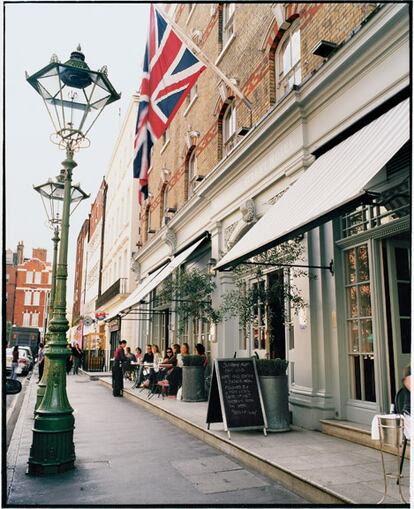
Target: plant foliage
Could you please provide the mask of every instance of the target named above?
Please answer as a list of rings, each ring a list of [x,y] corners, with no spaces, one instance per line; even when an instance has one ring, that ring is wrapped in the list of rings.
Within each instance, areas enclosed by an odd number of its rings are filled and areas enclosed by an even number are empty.
[[[179,318],[179,324],[183,324],[188,319],[203,319],[217,324],[221,320],[220,313],[213,307],[211,297],[216,285],[214,281],[210,275],[198,269],[193,269],[188,271],[182,270],[177,271],[174,276],[165,281],[160,291],[157,295],[157,302],[175,302],[177,311]]]
[[[285,303],[289,302],[292,310],[296,313],[307,305],[302,294],[296,283],[297,279],[303,277],[313,277],[305,269],[288,267],[288,278],[289,284],[287,284],[283,277],[272,279],[272,283],[265,288],[265,284],[249,285],[245,284],[247,280],[265,281],[263,270],[268,267],[259,263],[272,264],[276,267],[282,267],[300,263],[303,257],[304,248],[302,242],[298,239],[286,242],[257,255],[249,260],[260,265],[239,264],[233,271],[235,288],[225,293],[222,297],[221,316],[225,318],[239,317],[240,323],[244,326],[254,320],[258,302],[269,304],[277,300],[279,310],[283,314],[282,319],[286,322]],[[268,313],[272,314],[272,307],[270,304],[267,309]]]

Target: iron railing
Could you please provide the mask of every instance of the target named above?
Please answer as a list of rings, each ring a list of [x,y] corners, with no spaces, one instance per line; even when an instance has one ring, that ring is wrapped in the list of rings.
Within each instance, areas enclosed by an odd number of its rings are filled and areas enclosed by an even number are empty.
[[[103,294],[99,295],[96,301],[96,307],[97,309],[108,302],[113,298],[118,295],[127,293],[127,278],[120,278],[107,289]]]

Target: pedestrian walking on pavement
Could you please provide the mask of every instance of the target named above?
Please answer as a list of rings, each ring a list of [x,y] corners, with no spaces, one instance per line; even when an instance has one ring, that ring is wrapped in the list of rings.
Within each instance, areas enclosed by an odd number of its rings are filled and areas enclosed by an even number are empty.
[[[114,360],[112,368],[112,379],[113,397],[122,397],[123,387],[123,365],[126,360],[125,350],[127,342],[124,340],[119,341],[119,347],[115,351],[114,356]]]
[[[11,379],[16,380],[17,378],[17,370],[18,366],[19,354],[18,346],[17,345],[13,347],[12,355],[11,374]]]
[[[66,361],[66,371],[67,375],[69,375],[72,369],[73,365],[73,359],[72,355],[68,355]]]
[[[38,370],[39,374],[38,379],[38,384],[41,380],[43,375],[45,358],[44,347],[43,343],[39,343],[38,356]]]
[[[78,343],[74,343],[76,344],[72,347],[73,368],[73,374],[77,376],[79,367],[83,354],[83,350],[79,347]]]

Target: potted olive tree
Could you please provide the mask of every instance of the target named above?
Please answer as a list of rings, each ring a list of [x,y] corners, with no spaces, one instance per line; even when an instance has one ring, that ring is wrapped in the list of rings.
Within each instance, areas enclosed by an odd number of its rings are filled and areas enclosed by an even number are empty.
[[[290,431],[290,420],[288,402],[288,380],[286,372],[288,365],[288,361],[280,359],[257,359],[256,363],[264,405],[268,423],[268,431],[275,432]]]
[[[182,358],[183,362],[182,373],[182,400],[188,402],[195,402],[206,401],[207,397],[206,396],[204,374],[205,369],[203,365],[203,358],[199,355],[187,355]]]

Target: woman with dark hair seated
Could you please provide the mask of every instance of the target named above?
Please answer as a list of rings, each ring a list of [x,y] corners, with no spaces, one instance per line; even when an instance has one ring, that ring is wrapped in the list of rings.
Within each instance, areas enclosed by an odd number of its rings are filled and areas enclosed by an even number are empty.
[[[169,394],[173,396],[177,394],[178,389],[181,385],[182,381],[182,369],[180,365],[181,357],[181,349],[179,344],[173,344],[172,347],[173,355],[171,360],[176,360],[172,368],[168,370],[168,375],[167,373],[166,379],[169,385]]]
[[[204,367],[207,365],[208,361],[207,357],[205,353],[205,347],[200,343],[199,343],[195,345],[196,354],[200,355],[203,359],[203,361],[202,366]]]

